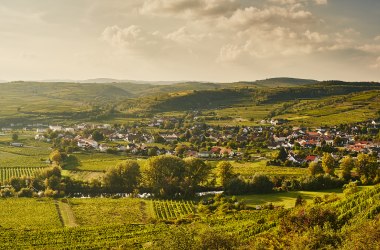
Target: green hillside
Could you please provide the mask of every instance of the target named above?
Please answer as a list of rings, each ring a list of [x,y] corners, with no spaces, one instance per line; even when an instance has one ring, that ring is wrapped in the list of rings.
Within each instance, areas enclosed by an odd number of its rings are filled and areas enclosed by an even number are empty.
[[[338,81],[320,82],[312,80],[285,78],[274,78],[252,82],[226,83],[189,82],[157,85],[146,83],[69,83],[23,82],[1,83],[2,90],[0,94],[0,125],[6,125],[12,123],[40,122],[59,123],[64,122],[71,123],[83,121],[91,121],[122,122],[129,117],[139,116],[146,117],[165,112],[204,111],[206,121],[213,123],[229,123],[235,120],[253,121],[257,122],[262,119],[274,117],[287,119],[292,124],[301,124],[315,126],[362,121],[378,117],[380,83],[355,82],[351,83]]]

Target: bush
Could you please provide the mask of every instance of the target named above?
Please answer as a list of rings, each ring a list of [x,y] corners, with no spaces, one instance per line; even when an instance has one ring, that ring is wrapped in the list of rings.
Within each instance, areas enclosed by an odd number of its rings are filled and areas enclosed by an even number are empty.
[[[18,193],[18,197],[33,197],[33,191],[29,188],[22,188]]]

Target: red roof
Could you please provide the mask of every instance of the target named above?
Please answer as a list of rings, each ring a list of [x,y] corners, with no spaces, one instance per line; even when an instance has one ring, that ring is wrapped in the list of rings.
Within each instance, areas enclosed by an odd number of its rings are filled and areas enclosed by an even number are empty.
[[[310,155],[306,157],[305,160],[308,161],[315,161],[317,157],[318,156],[312,155]]]

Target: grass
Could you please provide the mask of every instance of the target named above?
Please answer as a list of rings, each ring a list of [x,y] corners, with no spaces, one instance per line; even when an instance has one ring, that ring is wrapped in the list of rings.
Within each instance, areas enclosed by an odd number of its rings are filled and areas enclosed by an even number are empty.
[[[237,196],[238,200],[242,199],[246,202],[249,207],[254,207],[257,205],[261,205],[269,203],[272,203],[277,206],[284,206],[285,208],[289,208],[294,207],[295,202],[297,197],[300,195],[309,203],[311,202],[314,197],[328,195],[334,193],[338,195],[338,197],[343,197],[342,189],[332,189],[334,190],[314,191],[302,191],[280,192],[268,194],[261,194],[247,195]]]
[[[74,215],[78,224],[82,226],[96,226],[114,224],[141,223],[145,223],[147,219],[155,216],[149,212],[150,201],[134,198],[122,198],[118,199],[100,198],[92,198],[90,199],[70,199],[70,201]]]
[[[5,199],[0,199],[0,227],[8,229],[50,229],[57,228],[61,227],[61,223],[59,219],[57,211],[53,200],[49,199],[41,199],[19,198],[9,198]]]
[[[234,162],[232,163],[234,172],[239,174],[243,176],[244,177],[248,177],[252,176],[256,174],[262,174],[272,176],[274,175],[279,176],[302,176],[307,174],[307,169],[303,168],[289,167],[267,166],[266,164],[267,160],[258,160],[260,161],[243,163]]]
[[[260,194],[246,195],[236,196],[239,200],[243,198],[249,207],[254,207],[257,205],[261,205],[269,203],[272,203],[277,206],[284,206],[285,208],[289,208],[294,207],[296,199],[299,195],[309,203],[311,203],[314,197],[335,194],[340,198],[344,198],[343,189],[330,189],[332,190],[312,191],[301,191],[279,192],[267,194]],[[361,186],[358,190],[363,190],[373,187],[371,186]]]
[[[282,118],[290,120],[292,125],[317,126],[325,125],[330,126],[345,123],[349,123],[362,122],[377,117],[377,113],[380,108],[380,91],[376,90],[371,91],[367,91],[341,96],[333,96],[325,98],[317,99],[302,100],[288,107],[283,114],[277,116],[277,118]]]
[[[66,227],[75,227],[79,225],[76,222],[76,220],[70,205],[68,202],[59,201],[58,204],[58,205],[63,222]]]
[[[63,168],[66,170],[77,171],[103,172],[110,168],[115,166],[119,163],[126,160],[131,159],[130,157],[121,155],[116,155],[97,152],[82,152],[76,153],[71,155],[75,156],[75,160],[73,160],[65,164]],[[145,161],[144,159],[132,158],[137,160],[142,167]]]

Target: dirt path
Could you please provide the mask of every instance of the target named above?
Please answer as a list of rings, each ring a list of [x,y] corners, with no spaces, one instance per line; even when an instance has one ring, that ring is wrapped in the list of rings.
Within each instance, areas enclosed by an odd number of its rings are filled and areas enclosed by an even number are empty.
[[[69,203],[58,201],[57,202],[57,209],[59,212],[60,217],[62,222],[65,227],[75,227],[79,225],[76,222],[76,220],[73,212]]]

